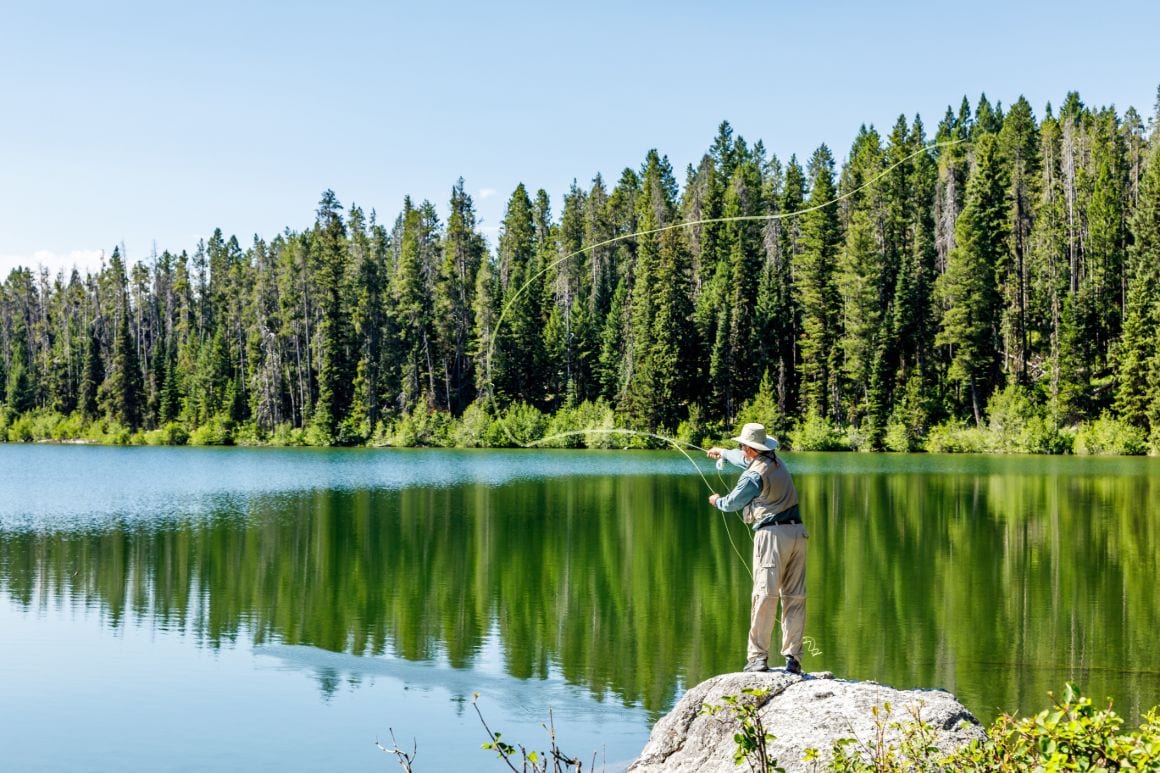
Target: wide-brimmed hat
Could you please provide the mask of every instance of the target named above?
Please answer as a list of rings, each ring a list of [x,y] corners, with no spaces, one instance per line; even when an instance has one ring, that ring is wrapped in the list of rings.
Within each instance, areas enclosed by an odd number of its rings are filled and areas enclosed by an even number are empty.
[[[738,436],[731,439],[740,444],[745,445],[760,451],[776,450],[779,446],[779,442],[775,438],[767,437],[766,431],[763,425],[759,423],[746,423]]]

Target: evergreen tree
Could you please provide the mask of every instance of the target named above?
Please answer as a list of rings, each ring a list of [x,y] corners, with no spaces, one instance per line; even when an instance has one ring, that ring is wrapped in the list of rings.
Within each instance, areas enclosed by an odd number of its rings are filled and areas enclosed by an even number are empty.
[[[137,348],[129,325],[130,311],[126,292],[122,291],[120,307],[117,316],[113,346],[113,356],[109,373],[104,385],[106,409],[110,417],[133,430],[140,428],[143,419],[144,401],[143,379],[137,353]],[[113,264],[115,273],[119,268],[119,258],[114,251]]]
[[[90,325],[89,332],[86,342],[78,402],[78,408],[83,416],[88,419],[96,418],[99,410],[98,403],[98,391],[105,378],[100,342],[97,337],[96,325]]]
[[[474,379],[470,354],[472,345],[474,288],[477,274],[486,252],[485,240],[477,231],[475,211],[471,197],[465,192],[462,177],[452,189],[449,216],[443,242],[443,257],[435,289],[434,312],[440,344],[442,376],[446,407],[455,414],[461,413],[474,396]]]
[[[974,168],[968,184],[966,203],[955,229],[956,246],[948,257],[947,272],[938,279],[937,290],[943,305],[942,327],[935,342],[948,348],[950,363],[948,379],[965,391],[969,406],[977,424],[982,422],[982,410],[991,391],[998,384],[998,325],[1000,306],[997,272],[1006,253],[1008,204],[1006,195],[1008,183],[1001,162],[996,137],[985,133],[976,141]]]
[[[1160,140],[1160,133],[1153,132],[1153,141],[1140,185],[1140,199],[1131,224],[1133,243],[1129,258],[1127,310],[1119,352],[1116,399],[1116,411],[1126,420],[1138,426],[1150,426],[1153,432],[1160,430],[1160,299]]]
[[[352,356],[350,318],[344,303],[345,297],[347,254],[347,231],[341,215],[342,207],[333,191],[327,190],[323,194],[317,209],[315,225],[311,234],[310,251],[316,270],[319,300],[318,349],[318,399],[313,420],[326,437],[340,440],[339,427],[349,413],[352,391]]]
[[[833,181],[834,163],[830,150],[824,144],[812,155],[808,168],[810,191],[805,214],[802,219],[801,250],[796,257],[796,281],[801,294],[802,320],[802,334],[799,344],[802,399],[807,411],[836,419],[840,404],[838,331],[840,308],[840,298],[836,283],[836,267],[841,235],[835,186]]]
[[[848,195],[840,208],[845,225],[845,238],[838,257],[836,283],[841,296],[843,329],[840,341],[842,353],[842,371],[847,387],[844,391],[849,399],[847,418],[856,425],[866,418],[872,436],[880,435],[881,414],[878,410],[869,410],[871,386],[882,389],[883,369],[879,364],[880,348],[887,345],[883,332],[890,328],[887,319],[893,310],[893,294],[898,273],[897,252],[886,250],[884,198],[882,187],[866,186],[883,171],[883,156],[880,138],[876,131],[863,127],[855,141],[841,179],[841,191]]]

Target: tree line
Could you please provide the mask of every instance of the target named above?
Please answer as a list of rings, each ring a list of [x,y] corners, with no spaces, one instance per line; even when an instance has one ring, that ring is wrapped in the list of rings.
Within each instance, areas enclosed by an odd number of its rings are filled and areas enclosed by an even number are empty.
[[[548,192],[518,185],[509,198],[494,249],[484,237],[462,179],[453,186],[444,218],[432,203],[407,200],[392,224],[325,191],[310,226],[243,244],[217,230],[190,254],[165,251],[131,263],[119,247],[95,275],[15,268],[0,287],[0,399],[9,438],[22,417],[54,417],[56,432],[80,434],[95,425],[183,438],[287,438],[334,445],[383,440],[403,421],[500,415],[517,407],[550,416],[597,405],[619,427],[697,435],[727,429],[742,417],[759,417],[782,432],[809,425],[847,434],[857,448],[915,449],[939,426],[985,426],[1000,398],[1055,431],[1103,416],[1157,444],[1160,437],[1160,145],[1155,117],[1149,126],[1134,109],[1090,108],[1073,92],[1039,119],[1023,97],[1006,109],[984,97],[948,110],[930,137],[921,119],[900,117],[887,135],[863,125],[841,167],[824,144],[806,160],[780,158],[721,124],[710,148],[679,184],[668,158],[653,150],[611,185],[598,174],[586,188],[574,182],[554,214]]]

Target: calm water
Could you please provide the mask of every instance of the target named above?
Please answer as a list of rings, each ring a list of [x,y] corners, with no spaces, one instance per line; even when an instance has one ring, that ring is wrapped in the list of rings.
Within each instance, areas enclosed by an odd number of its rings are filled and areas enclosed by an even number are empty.
[[[399,770],[374,740],[418,746],[417,770],[496,769],[471,702],[475,692],[490,727],[533,748],[547,748],[544,723],[551,709],[562,748],[619,770],[639,752],[653,723],[693,683],[743,665],[750,576],[730,541],[748,557],[749,533],[706,506],[707,484],[681,455],[643,452],[161,449],[0,445],[0,768],[18,770]],[[804,659],[805,668],[904,687],[944,686],[986,721],[1002,710],[1036,711],[1069,679],[1097,698],[1109,696],[1132,722],[1160,697],[1160,460],[832,455],[790,455],[810,533],[808,630],[818,653]],[[701,469],[719,492],[727,487],[705,460]]]

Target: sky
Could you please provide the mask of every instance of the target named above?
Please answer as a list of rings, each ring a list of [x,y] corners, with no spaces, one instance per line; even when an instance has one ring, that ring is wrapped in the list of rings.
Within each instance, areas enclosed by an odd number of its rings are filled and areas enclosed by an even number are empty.
[[[120,244],[131,262],[164,250],[190,252],[217,227],[247,244],[311,226],[321,193],[331,188],[345,207],[354,203],[391,224],[405,199],[430,200],[445,218],[451,188],[461,176],[492,246],[507,201],[517,184],[549,192],[556,214],[573,180],[586,188],[598,172],[612,185],[625,167],[639,168],[650,148],[668,156],[679,181],[708,149],[722,120],[781,159],[806,158],[824,141],[840,162],[863,123],[888,133],[900,114],[921,116],[930,135],[948,107],[985,93],[992,103],[1028,98],[1038,119],[1074,89],[1089,106],[1135,107],[1146,120],[1153,116],[1160,76],[1160,4],[1153,0],[914,2],[653,2],[460,2],[200,0],[196,3],[0,1],[0,280],[15,266],[92,270]]]

